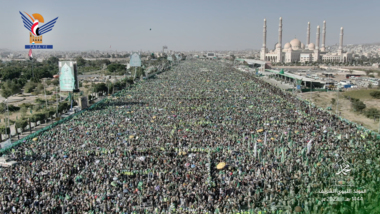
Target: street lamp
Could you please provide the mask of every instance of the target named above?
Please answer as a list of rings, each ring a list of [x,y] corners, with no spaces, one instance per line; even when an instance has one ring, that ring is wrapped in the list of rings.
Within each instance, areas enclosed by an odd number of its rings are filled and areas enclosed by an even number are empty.
[[[7,99],[5,99],[5,101],[7,109],[6,112],[7,110],[7,117],[8,115],[7,119],[6,132],[8,138],[10,138],[10,136],[8,134],[8,129],[7,129],[9,126],[9,113]]]
[[[44,90],[45,98],[46,110],[48,108],[47,104],[47,100],[45,86],[45,79],[44,82]]]
[[[29,125],[30,133],[32,133],[31,130],[31,126],[30,117],[28,117],[28,121]],[[31,108],[28,108],[28,112],[30,109]]]
[[[57,107],[56,114],[56,118],[58,118],[58,107],[59,105],[58,98],[59,100],[58,96],[59,97],[58,91],[58,87],[56,87],[56,95],[58,95],[57,98]]]

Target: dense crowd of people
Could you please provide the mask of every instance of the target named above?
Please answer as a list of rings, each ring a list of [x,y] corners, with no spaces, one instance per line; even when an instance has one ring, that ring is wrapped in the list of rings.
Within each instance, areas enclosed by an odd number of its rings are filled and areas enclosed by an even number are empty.
[[[190,60],[182,63],[171,70],[138,84],[88,111],[82,112],[66,123],[59,125],[12,150],[7,155],[18,162],[16,166],[8,168],[0,168],[0,213],[13,213],[260,213],[291,213],[301,211],[305,213],[369,213],[376,208],[373,204],[380,204],[379,187],[375,184],[380,181],[379,139],[372,133],[360,129],[354,124],[341,121],[336,116],[312,106],[292,95],[250,74],[238,72],[230,66],[219,62]],[[353,193],[360,189],[363,193]]]

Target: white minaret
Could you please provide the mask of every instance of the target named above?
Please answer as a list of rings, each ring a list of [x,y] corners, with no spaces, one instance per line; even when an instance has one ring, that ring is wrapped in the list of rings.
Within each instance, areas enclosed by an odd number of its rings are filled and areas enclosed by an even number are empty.
[[[278,44],[276,46],[276,52],[277,58],[276,62],[282,62],[282,17],[280,17],[279,20],[279,31]]]
[[[321,51],[324,52],[325,50],[325,46],[326,32],[326,21],[324,21],[323,24],[323,30],[322,35],[323,33],[322,38],[322,44]]]
[[[318,24],[317,28],[316,39],[316,45],[315,49],[319,50],[320,44],[320,27]]]
[[[317,26],[316,41],[316,46],[314,50],[313,59],[314,62],[318,62],[320,57],[320,51],[319,47],[320,43],[320,26]]]
[[[339,44],[338,55],[342,55],[343,51],[343,27],[341,27],[340,32],[340,40]]]
[[[279,31],[278,44],[280,44],[282,48],[282,17],[280,17],[279,22]]]
[[[308,22],[307,35],[307,45],[311,44],[310,43],[310,22]]]
[[[266,49],[267,51],[266,46],[266,34],[267,32],[266,19],[264,19],[263,34],[263,44],[261,49],[260,60],[261,60],[265,61],[266,51],[267,53]]]

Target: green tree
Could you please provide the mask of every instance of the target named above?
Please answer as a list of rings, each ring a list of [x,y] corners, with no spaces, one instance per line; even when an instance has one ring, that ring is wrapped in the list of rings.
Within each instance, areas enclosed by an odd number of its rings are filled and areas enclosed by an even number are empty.
[[[24,117],[26,115],[27,111],[27,107],[24,106],[20,108],[21,116]]]
[[[98,92],[107,91],[108,89],[105,83],[100,83],[98,84],[94,84],[94,92]]]
[[[12,93],[11,89],[3,87],[5,86],[3,85],[1,89],[1,96],[5,98],[7,98],[11,96],[12,94]]]
[[[50,57],[46,60],[45,60],[47,64],[54,65],[58,66],[59,58],[55,57],[56,56],[52,56]]]
[[[40,83],[39,83],[36,88],[38,89],[36,90],[43,91],[44,89],[44,85]]]
[[[356,100],[352,102],[352,107],[354,110],[354,111],[358,112],[356,111],[362,112],[362,109],[363,111],[366,107],[366,106],[363,102],[359,100]]]
[[[331,99],[331,104],[334,105],[336,103],[336,99],[334,98]]]
[[[39,67],[35,69],[34,70],[34,75],[37,79],[41,80],[39,79],[46,78],[53,78],[52,73],[49,72],[49,66],[42,66],[44,67]]]
[[[59,102],[58,110],[59,112],[63,112],[64,110],[68,110],[70,108],[70,104],[67,102],[61,102],[60,104]]]
[[[59,84],[59,79],[54,79],[52,82],[53,85],[58,86]]]
[[[6,110],[6,104],[4,103],[0,103],[0,114],[4,113]]]
[[[380,111],[378,109],[374,108],[369,108],[366,112],[365,110],[365,115],[369,118],[378,118],[380,115]]]
[[[20,119],[16,121],[15,126],[17,128],[22,128],[22,129],[26,127],[28,124],[28,122],[29,121]]]
[[[369,83],[368,88],[372,88],[372,83]]]
[[[0,70],[0,72],[1,78],[4,80],[11,80],[17,78],[19,78],[21,74],[22,70],[21,68],[17,67],[6,67]]]
[[[11,94],[8,97],[14,94],[16,94],[20,92],[21,92],[21,88],[20,84],[16,83],[18,81],[11,81],[10,80],[6,81],[3,85],[2,83],[1,90],[2,88],[2,94],[3,92],[5,96],[6,95]],[[3,97],[5,97],[4,95]]]
[[[26,83],[24,87],[24,93],[29,93],[33,92],[33,91],[37,86],[37,84],[31,81],[27,83]]]
[[[374,91],[369,94],[374,98],[379,99],[380,99],[380,91]]]
[[[86,65],[86,60],[85,60],[80,56],[76,58],[75,59],[77,63],[77,65],[81,67]]]
[[[124,71],[126,70],[126,66],[122,64],[116,63],[111,63],[113,64],[109,64],[107,68],[110,72],[120,71]]]

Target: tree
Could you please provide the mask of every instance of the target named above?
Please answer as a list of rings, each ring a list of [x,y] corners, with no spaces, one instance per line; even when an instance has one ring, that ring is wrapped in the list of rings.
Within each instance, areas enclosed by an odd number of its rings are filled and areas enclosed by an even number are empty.
[[[85,60],[80,56],[75,59],[77,61],[77,65],[80,66],[84,66],[86,64],[86,60]]]
[[[352,102],[352,107],[354,110],[355,111],[360,111],[360,112],[366,108],[366,106],[363,102],[359,100],[356,100]]]
[[[94,84],[94,91],[97,92],[107,91],[107,87],[105,83],[100,83],[98,84]]]
[[[58,66],[59,59],[57,57],[53,56],[50,57],[46,60],[44,61],[48,64],[53,65],[57,65]]]
[[[67,110],[71,107],[70,106],[68,102],[61,102],[60,104],[59,102],[58,111],[60,112],[64,112],[62,111]]]
[[[21,90],[21,85],[16,82],[18,81],[11,81],[9,80],[7,81],[3,84],[1,88],[4,90],[10,90],[11,94],[11,95],[19,93]]]
[[[7,108],[6,109],[6,104],[4,103],[0,103],[0,114],[4,113],[5,112]]]
[[[27,112],[27,108],[24,106],[22,106],[20,110],[22,118],[23,117],[25,116]]]
[[[40,80],[40,79],[45,78],[53,78],[52,73],[49,72],[49,67],[47,66],[42,66],[44,67],[39,67],[35,69],[34,70],[34,76]]]
[[[27,120],[23,120],[19,119],[21,120],[17,120],[15,124],[16,129],[17,128],[21,128],[21,129],[25,128],[28,124],[28,121]]]
[[[349,72],[351,75],[353,72],[353,70],[350,69]]]
[[[369,83],[368,88],[372,88],[372,83]]]
[[[372,72],[370,70],[366,70],[363,72],[365,72],[367,76]]]
[[[374,108],[372,108],[368,109],[365,113],[365,115],[369,118],[378,118],[380,115],[380,111],[378,109]]]
[[[374,91],[369,94],[374,98],[379,99],[380,99],[380,91]]]
[[[52,81],[50,80],[46,80],[46,85],[48,86],[52,84]]]
[[[18,67],[7,67],[5,68],[0,70],[1,71],[0,74],[3,80],[11,80],[17,78],[19,78],[21,74],[22,71],[23,70]]]
[[[59,80],[58,79],[54,79],[52,82],[53,85],[58,86],[59,84]]]
[[[116,63],[111,63],[113,64],[109,64],[107,68],[110,72],[121,71],[126,71],[126,66],[122,64]]]
[[[331,104],[334,105],[336,102],[335,98],[332,98],[331,100]]]
[[[31,81],[27,83],[26,84],[24,87],[24,93],[29,93],[33,92],[33,91],[37,86],[37,84]]]

